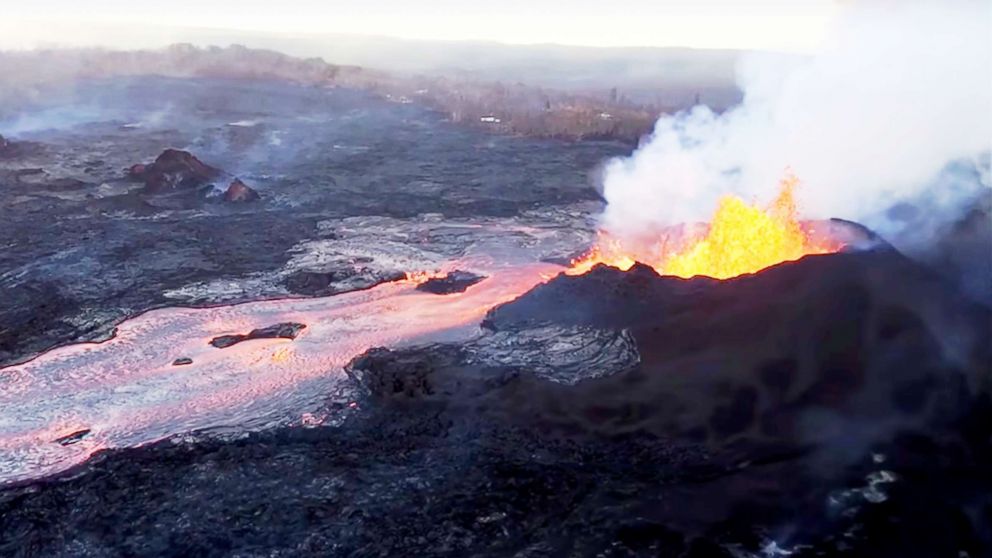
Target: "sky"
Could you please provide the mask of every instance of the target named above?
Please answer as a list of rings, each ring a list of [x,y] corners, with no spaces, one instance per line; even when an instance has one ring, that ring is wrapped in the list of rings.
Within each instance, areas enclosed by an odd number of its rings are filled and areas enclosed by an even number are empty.
[[[318,34],[356,34],[432,40],[477,40],[519,44],[549,43],[604,47],[631,46],[720,48],[803,51],[815,50],[838,9],[838,0],[768,0],[762,1],[702,0],[467,0],[155,0],[0,0],[4,5],[0,19],[0,49],[32,48],[38,46],[101,46],[125,48],[148,48],[175,42],[181,28],[208,28],[298,36]]]

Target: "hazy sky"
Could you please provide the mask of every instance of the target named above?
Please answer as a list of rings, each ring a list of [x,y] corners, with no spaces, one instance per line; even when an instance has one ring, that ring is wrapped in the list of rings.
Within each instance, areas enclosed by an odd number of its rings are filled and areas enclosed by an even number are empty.
[[[97,44],[122,47],[148,47],[169,41],[170,27],[201,27],[292,34],[337,33],[380,35],[419,39],[466,39],[521,43],[553,43],[596,46],[679,46],[788,50],[807,50],[816,47],[836,9],[837,0],[768,0],[764,1],[698,0],[490,0],[483,2],[468,0],[323,0],[0,0],[5,5],[0,16],[0,48],[28,48],[39,45],[64,45]]]

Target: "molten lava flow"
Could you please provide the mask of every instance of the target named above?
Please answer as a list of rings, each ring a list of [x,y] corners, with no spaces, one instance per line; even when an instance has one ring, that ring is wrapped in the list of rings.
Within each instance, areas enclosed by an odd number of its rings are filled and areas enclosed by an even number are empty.
[[[650,266],[660,273],[687,278],[700,275],[723,279],[758,271],[781,262],[796,260],[805,255],[835,252],[840,246],[814,242],[801,227],[797,218],[794,191],[799,181],[791,173],[782,181],[780,192],[768,209],[750,205],[734,195],[722,198],[705,235],[690,235],[683,230],[671,230],[651,238],[623,242],[603,231],[599,234],[596,244],[588,254],[573,263],[569,274],[581,274],[601,263],[627,271],[638,261]],[[679,246],[679,236],[690,238]]]
[[[374,287],[325,298],[280,299],[205,308],[169,308],[150,311],[120,323],[109,341],[62,346],[21,364],[0,368],[0,484],[53,474],[86,460],[95,450],[144,444],[176,433],[232,427],[268,427],[302,411],[323,409],[330,397],[351,408],[353,388],[342,369],[354,357],[372,347],[419,343],[466,341],[479,335],[478,324],[491,307],[516,299],[559,267],[542,263],[494,262],[486,257],[442,264],[441,269],[473,268],[484,272],[489,278],[463,293],[441,296],[416,290],[416,284],[436,275],[445,276],[444,271],[411,272],[406,280],[385,282]],[[287,322],[307,324],[306,333],[293,340],[260,338],[221,349],[208,342],[215,337]],[[193,361],[180,367],[172,364],[180,356]],[[317,415],[304,421],[323,421]]]

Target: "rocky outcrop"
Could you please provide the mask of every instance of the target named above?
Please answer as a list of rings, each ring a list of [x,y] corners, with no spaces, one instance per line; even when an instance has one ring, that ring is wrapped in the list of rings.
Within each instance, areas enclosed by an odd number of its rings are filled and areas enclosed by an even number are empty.
[[[245,184],[239,178],[235,178],[229,185],[223,195],[223,200],[227,202],[249,202],[256,201],[261,198],[256,191]]]
[[[260,199],[259,193],[239,179],[218,168],[208,165],[188,151],[173,149],[166,149],[150,164],[135,163],[128,170],[127,174],[129,179],[145,183],[141,192],[147,196],[164,198],[171,197],[186,198],[188,206],[193,199],[196,205],[209,198],[232,203],[252,202]]]
[[[290,322],[285,322],[262,328],[255,329],[246,334],[241,334],[225,335],[213,338],[209,344],[218,348],[226,348],[241,342],[256,339],[270,339],[275,338],[294,339],[298,336],[299,332],[306,328],[305,324]]]
[[[212,185],[218,179],[224,175],[223,171],[206,164],[187,151],[172,149],[166,149],[149,165],[139,164],[133,165],[129,170],[129,175],[132,179],[144,182],[145,186],[144,192],[148,194],[157,194],[186,191],[196,191]]]

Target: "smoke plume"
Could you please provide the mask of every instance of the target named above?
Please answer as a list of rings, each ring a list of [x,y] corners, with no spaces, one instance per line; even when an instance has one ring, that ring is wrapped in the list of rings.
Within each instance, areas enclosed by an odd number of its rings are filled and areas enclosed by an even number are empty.
[[[621,237],[653,227],[707,220],[722,195],[735,194],[749,201],[769,202],[787,168],[791,168],[803,183],[798,192],[801,213],[808,218],[842,217],[884,228],[884,210],[904,201],[934,200],[932,208],[961,212],[961,204],[989,189],[989,154],[992,125],[992,4],[981,2],[902,3],[879,2],[851,4],[838,18],[822,49],[810,56],[755,54],[744,57],[738,69],[738,82],[745,95],[741,105],[719,115],[702,106],[658,120],[653,133],[630,158],[613,160],[604,170],[604,194],[608,202],[602,227]],[[954,168],[965,168],[971,179],[962,181]]]

